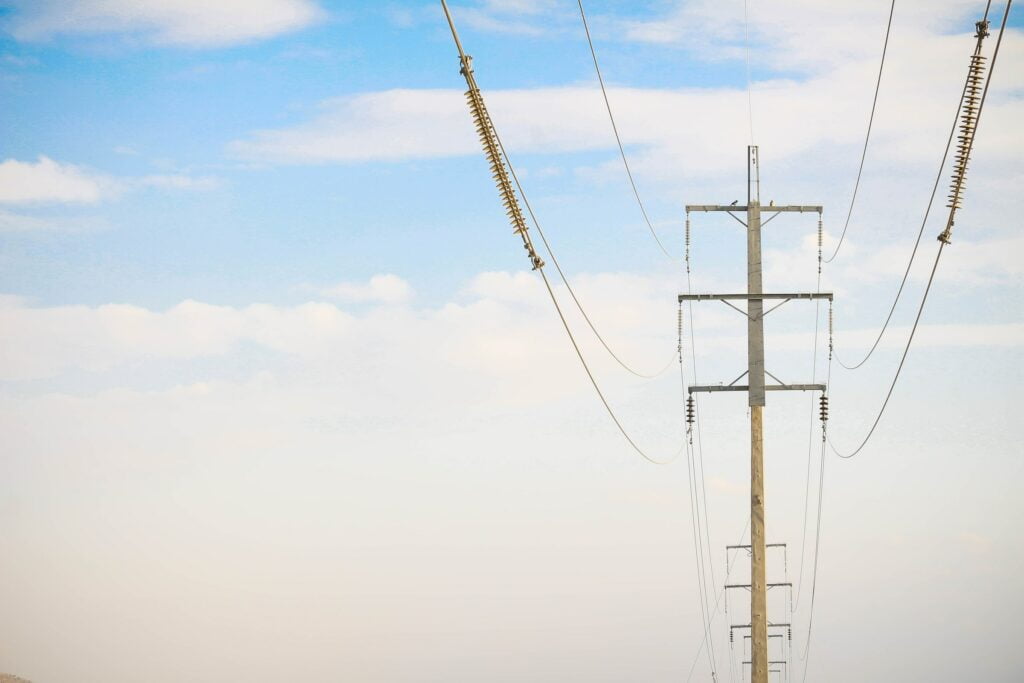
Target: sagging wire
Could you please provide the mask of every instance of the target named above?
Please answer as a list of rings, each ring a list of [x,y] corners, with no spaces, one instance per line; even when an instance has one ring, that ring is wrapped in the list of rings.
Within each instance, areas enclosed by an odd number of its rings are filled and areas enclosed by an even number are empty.
[[[803,586],[807,525],[809,506],[809,496],[811,476],[811,467],[813,446],[814,418],[814,392],[810,394],[810,415],[808,437],[807,470],[805,480],[805,502],[803,516],[799,576],[797,593],[794,609],[799,608]],[[811,382],[816,384],[817,378],[819,333],[820,329],[820,300],[815,299],[815,316],[814,337],[812,351],[812,365]],[[816,292],[821,293],[823,240],[823,220],[820,211],[817,227],[817,277]]]
[[[686,683],[690,683],[692,679],[695,668],[702,652],[707,644],[707,634],[700,644],[687,676]],[[718,616],[719,607],[722,603],[722,598],[726,596],[726,590],[724,587],[718,591],[713,611],[713,618]],[[750,522],[748,518],[742,531],[738,538],[737,545],[741,544],[746,536]],[[735,566],[734,562],[731,567],[727,559],[726,566],[727,570],[724,583],[728,583],[732,571]]]
[[[534,270],[539,273],[573,348],[599,399],[618,430],[636,453],[653,464],[666,464],[676,459],[685,447],[685,441],[671,458],[664,460],[656,459],[640,448],[625,429],[609,403],[585,359],[544,269],[544,262],[537,254],[530,237],[512,185],[513,180],[546,247],[551,252],[539,223],[535,217],[512,165],[488,113],[473,72],[471,57],[465,54],[446,1],[440,0],[459,53],[461,67],[459,72],[464,76],[468,88],[467,99],[479,133],[486,157],[491,164],[492,174],[497,185],[514,233],[520,235]]]
[[[858,192],[875,115],[887,50],[896,0],[892,0],[888,20],[883,48],[869,120],[861,157],[848,212],[839,241],[833,253],[824,263],[830,263],[834,260],[842,245],[849,225]]]
[[[715,576],[713,556],[711,552],[710,533],[710,524],[707,506],[706,481],[704,474],[703,447],[700,426],[699,409],[692,393],[687,392],[686,407],[686,415],[687,425],[684,444],[687,448],[688,458],[694,461],[694,476],[699,478],[700,485],[697,516],[698,534],[700,529],[700,510],[703,509],[704,525],[703,537],[708,549],[708,565],[713,581]],[[692,287],[690,253],[690,228],[689,211],[686,213],[686,246],[685,259],[687,282],[687,294],[692,293]],[[697,375],[697,366],[692,304],[688,304],[690,323],[689,331],[690,341],[690,351],[695,383]],[[683,349],[682,336],[683,327],[682,304],[680,300],[679,305],[679,330],[680,336],[679,347]],[[718,663],[714,652],[714,638],[708,633],[706,637],[709,643],[709,650],[714,662]],[[704,587],[705,602],[710,606],[710,601],[707,597],[707,581],[705,572]],[[712,664],[712,677],[717,681],[717,669]],[[696,447],[694,447],[694,430],[697,436]],[[686,392],[685,380],[683,376],[683,391]],[[702,557],[700,570],[704,571]],[[709,629],[711,625],[712,616],[709,620]],[[681,353],[681,370],[683,361]],[[730,654],[730,669],[732,663]],[[696,471],[699,464],[699,473]]]
[[[940,161],[929,199],[906,267],[899,286],[886,318],[870,348],[862,359],[855,363],[847,364],[837,352],[836,361],[841,367],[847,370],[856,370],[863,366],[870,358],[878,347],[891,321],[906,285],[911,268],[915,260],[943,173],[955,133],[960,119],[961,111],[967,92],[971,70],[969,66],[968,76],[956,108],[942,157]],[[991,2],[986,5],[983,21],[986,21]]]
[[[965,132],[961,137],[960,154],[955,168],[948,207],[950,211],[945,229],[938,237],[939,245],[933,266],[905,348],[898,367],[880,411],[866,437],[856,450],[848,454],[839,453],[824,430],[824,437],[829,446],[838,457],[848,459],[860,452],[872,436],[891,397],[915,335],[944,247],[951,242],[951,234],[956,212],[960,207],[963,178],[973,145],[974,137],[986,97],[990,81],[1013,0],[1007,1],[986,82],[976,109],[972,103],[966,107],[962,118]],[[806,681],[809,661],[818,560],[820,544],[821,496],[819,492],[818,527],[815,554],[808,633],[803,656],[804,662],[803,680]],[[971,62],[972,72],[976,71],[979,60],[973,58],[980,53],[981,42],[988,34],[987,14],[991,3],[986,4],[985,17],[977,25],[977,46]],[[824,451],[822,457],[822,471],[820,478],[819,491],[823,483]],[[969,75],[968,85],[972,81]],[[830,349],[832,345],[830,332]]]
[[[643,218],[653,238],[664,255],[670,259],[679,259],[672,256],[662,243],[655,230],[639,193],[634,177],[631,170],[611,107],[603,77],[596,54],[582,0],[578,0],[578,4],[582,21],[597,77],[608,115],[627,176],[635,198]]]
[[[889,403],[909,352],[925,306],[944,247],[950,243],[956,213],[961,205],[964,176],[973,146],[975,135],[987,94],[1012,2],[1008,0],[989,69],[989,75],[985,82],[980,98],[973,101],[963,99],[962,132],[958,149],[958,159],[955,167],[950,191],[949,212],[945,229],[938,235],[939,247],[918,310],[899,364],[881,407],[869,431],[858,447],[849,453],[840,453],[829,438],[829,445],[837,456],[844,459],[852,458],[862,450],[874,433]],[[976,23],[976,47],[971,59],[971,71],[968,76],[968,85],[972,82],[981,61],[976,59],[980,52],[983,39],[989,35],[987,17]]]

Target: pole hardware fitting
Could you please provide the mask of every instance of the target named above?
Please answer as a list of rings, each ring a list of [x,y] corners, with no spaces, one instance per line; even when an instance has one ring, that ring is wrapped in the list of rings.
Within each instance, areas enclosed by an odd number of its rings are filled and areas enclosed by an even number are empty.
[[[976,132],[981,105],[986,87],[986,57],[981,54],[983,40],[989,35],[989,23],[986,19],[976,22],[976,47],[970,59],[969,69],[963,93],[960,115],[960,132],[953,164],[953,170],[947,205],[950,210],[945,229],[936,238],[944,244],[950,244],[955,215],[962,205],[962,196],[965,185],[966,174]]]

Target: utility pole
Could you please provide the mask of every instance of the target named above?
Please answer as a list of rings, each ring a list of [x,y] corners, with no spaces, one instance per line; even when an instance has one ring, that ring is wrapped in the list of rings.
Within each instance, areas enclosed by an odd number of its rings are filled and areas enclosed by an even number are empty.
[[[830,292],[764,294],[762,289],[761,218],[762,209],[759,199],[759,163],[757,146],[747,146],[747,206],[727,205],[686,205],[688,226],[690,212],[725,212],[747,228],[747,243],[748,288],[746,294],[688,294],[679,296],[679,301],[719,300],[748,317],[748,369],[728,385],[689,386],[688,403],[692,406],[694,392],[747,391],[750,410],[751,478],[750,503],[751,557],[751,641],[752,683],[768,683],[770,664],[768,657],[768,628],[766,596],[764,469],[764,412],[766,391],[779,390],[825,391],[825,384],[785,384],[765,369],[763,320],[766,315],[788,301],[795,299],[833,299]],[[776,206],[772,203],[764,212],[773,214],[763,223],[766,224],[782,212],[817,212],[820,218],[823,207],[802,205]],[[732,304],[729,300],[747,300],[746,312]],[[765,300],[782,300],[765,312]],[[745,224],[735,213],[746,211]],[[735,384],[746,375],[748,385]],[[766,385],[766,375],[778,383]]]

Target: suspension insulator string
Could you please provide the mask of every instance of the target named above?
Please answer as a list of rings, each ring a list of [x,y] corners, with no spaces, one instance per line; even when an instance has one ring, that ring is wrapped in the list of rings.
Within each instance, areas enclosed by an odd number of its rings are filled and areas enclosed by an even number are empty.
[[[493,124],[476,83],[472,68],[472,57],[468,55],[461,55],[462,66],[460,72],[465,78],[469,88],[465,95],[471,111],[482,147],[491,169],[492,174],[514,233],[520,235],[532,266],[532,270],[538,270],[545,264],[536,252],[528,232],[528,228],[516,197],[498,141]]]
[[[958,143],[955,157],[947,206],[950,210],[945,229],[938,235],[938,240],[946,244],[951,243],[951,235],[956,211],[962,207],[962,197],[968,165],[978,121],[985,83],[986,57],[981,54],[982,41],[989,35],[987,18],[976,23],[976,36],[977,41],[975,51],[971,58],[961,109]]]
[[[690,213],[687,209],[685,224],[685,261],[687,274],[690,274],[690,256],[691,236]]]
[[[687,436],[691,445],[692,445],[692,440],[693,426],[695,418],[695,402],[692,394],[687,396],[686,405]]]
[[[817,228],[817,246],[818,252],[817,256],[818,264],[818,274],[821,275],[822,271],[823,255],[822,257],[823,245],[823,225],[821,212],[819,212],[819,216]]]
[[[677,349],[678,359],[681,366],[684,362],[683,349],[683,308],[681,300],[678,305],[677,328],[678,336]]]

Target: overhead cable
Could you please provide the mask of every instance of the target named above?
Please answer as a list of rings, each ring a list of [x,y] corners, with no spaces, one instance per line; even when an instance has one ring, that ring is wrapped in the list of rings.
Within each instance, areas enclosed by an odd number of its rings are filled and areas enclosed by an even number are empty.
[[[464,52],[446,2],[440,0],[460,55],[461,71],[468,85],[467,99],[481,138],[485,154],[491,164],[492,172],[497,185],[515,234],[520,235],[534,269],[540,273],[546,289],[579,360],[602,404],[619,431],[634,450],[643,458],[654,464],[667,464],[682,452],[685,444],[668,460],[656,460],[638,446],[626,430],[611,407],[583,355],[543,267],[544,263],[536,253],[509,177],[510,175],[532,218],[539,234],[544,235],[534,215],[506,151],[486,109],[482,95],[476,83],[470,57]]]
[[[691,527],[697,573],[698,592],[705,639],[709,645],[707,651],[708,661],[713,679],[717,679],[717,659],[714,649],[714,641],[712,633],[712,618],[710,601],[708,595],[708,581],[705,569],[703,537],[701,532],[699,492],[696,487],[697,470],[692,445],[684,437],[684,444],[687,456],[687,475],[691,514]],[[683,369],[681,345],[680,343],[680,376],[682,387],[685,394],[686,383]],[[710,554],[710,545],[708,550]]]
[[[886,56],[895,4],[895,0],[892,0],[883,47],[873,100],[859,166],[846,220],[838,243],[832,255],[826,259],[824,263],[830,263],[837,255],[843,243],[850,221],[856,200],[872,129]]]
[[[805,502],[803,516],[799,575],[798,586],[794,609],[799,607],[803,586],[804,567],[810,484],[813,443],[815,392],[810,392],[810,414],[808,438],[807,470],[805,481]],[[815,326],[812,359],[812,384],[817,382],[817,368],[818,346],[820,326],[820,300],[815,300]],[[818,239],[818,270],[816,291],[820,293],[821,289],[822,262],[821,253],[823,232],[819,218]]]
[[[812,573],[811,600],[808,621],[808,630],[803,653],[801,658],[804,662],[803,680],[806,681],[807,669],[809,662],[809,654],[813,624],[814,608],[816,592],[816,581],[818,573],[818,565],[820,546],[823,492],[825,457],[825,439],[822,440],[819,474],[819,483],[814,557]]]
[[[707,635],[699,646],[693,662],[689,670],[686,683],[690,683],[697,663],[703,650],[707,644]],[[713,617],[717,617],[718,612],[721,601],[726,591],[724,587],[718,592],[713,610]],[[737,545],[741,544],[747,533],[751,521],[747,519],[745,526],[738,539]],[[727,570],[724,583],[728,583],[732,568],[727,561]]]
[[[646,379],[653,379],[664,373],[675,361],[677,353],[673,352],[667,363],[654,373],[645,373],[635,369],[620,358],[607,343],[591,320],[562,269],[545,235],[538,222],[530,205],[520,187],[520,192],[532,221],[537,227],[538,232],[546,251],[560,278],[589,328],[608,354],[624,369],[635,376]],[[515,185],[519,186],[518,178]]]
[[[939,235],[939,246],[924,293],[899,364],[881,407],[869,431],[858,447],[851,452],[845,454],[838,451],[829,438],[829,445],[839,458],[849,459],[858,454],[869,441],[880,421],[890,400],[910,349],[924,309],[944,247],[949,243],[956,212],[960,206],[963,178],[973,145],[976,131],[983,109],[1007,20],[1013,0],[1008,0],[989,69],[989,75],[985,82],[980,99],[972,104],[969,98],[965,99],[963,116],[964,132],[961,136],[958,165],[954,173],[952,193],[949,206],[950,210],[945,230]],[[980,54],[981,42],[988,34],[987,30],[988,22],[986,18],[977,23],[977,46],[972,57],[972,65],[978,62],[973,58]],[[975,71],[968,78],[970,82]]]
[[[956,108],[947,141],[936,175],[932,191],[923,216],[920,228],[899,286],[887,316],[870,349],[860,361],[848,365],[842,359],[836,351],[836,362],[846,370],[854,370],[863,366],[876,350],[888,327],[905,287],[923,235],[945,167],[948,156],[957,127],[962,107],[967,91],[968,82],[966,81]]]
[[[671,259],[676,258],[671,255],[662,243],[655,230],[639,194],[637,186],[631,170],[610,104],[604,81],[592,39],[587,18],[583,7],[582,0],[577,0],[583,25],[602,94],[611,125],[629,182],[643,218],[652,236],[665,256]]]

